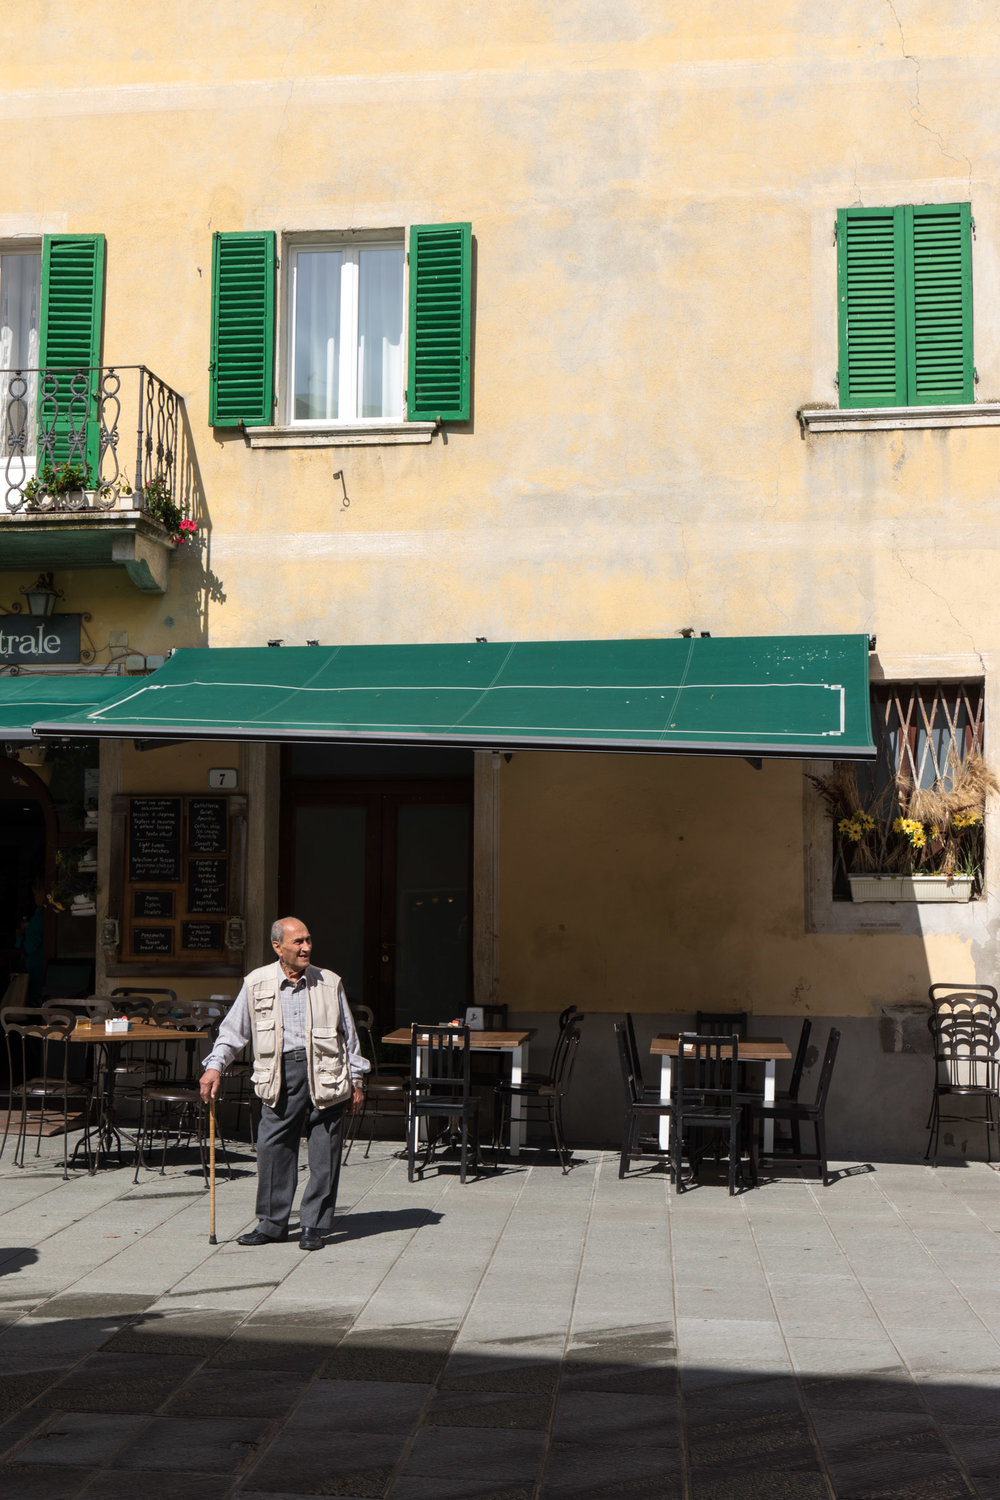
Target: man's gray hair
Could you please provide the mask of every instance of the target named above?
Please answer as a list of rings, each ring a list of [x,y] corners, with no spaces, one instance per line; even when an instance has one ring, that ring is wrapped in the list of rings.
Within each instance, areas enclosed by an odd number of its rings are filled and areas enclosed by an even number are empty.
[[[270,933],[270,939],[272,943],[279,943],[283,942],[285,922],[283,918],[275,921],[272,925]]]

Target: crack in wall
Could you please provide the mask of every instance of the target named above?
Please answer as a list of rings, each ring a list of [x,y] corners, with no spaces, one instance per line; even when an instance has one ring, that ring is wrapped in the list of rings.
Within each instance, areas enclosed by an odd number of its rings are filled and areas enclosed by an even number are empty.
[[[971,159],[963,154],[956,156],[946,149],[944,136],[920,118],[923,108],[920,96],[920,83],[921,65],[919,60],[915,55],[908,52],[902,23],[896,10],[894,0],[885,0],[899,33],[902,56],[914,66],[914,94],[910,106],[911,118],[916,126],[927,133],[936,143],[942,155],[946,159],[960,164],[964,163],[967,170],[969,200],[972,200],[972,178],[973,172]]]
[[[975,639],[970,630],[963,623],[956,614],[949,599],[916,574],[915,570],[907,564],[898,550],[894,550],[892,555],[901,568],[914,583],[924,588],[944,605],[956,626],[968,639],[972,652],[976,657],[985,681],[986,673],[985,663],[981,651],[976,645]]]

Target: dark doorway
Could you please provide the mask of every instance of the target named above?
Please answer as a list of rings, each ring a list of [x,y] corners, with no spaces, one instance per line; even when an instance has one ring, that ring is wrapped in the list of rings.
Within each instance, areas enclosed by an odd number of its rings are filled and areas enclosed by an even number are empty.
[[[315,961],[342,974],[349,999],[371,1005],[381,1030],[419,1020],[447,1020],[461,1014],[471,1001],[472,756],[469,752],[303,747],[286,750],[282,786],[280,882],[282,911],[301,917],[313,933]]]
[[[35,776],[13,760],[0,759],[0,996],[4,992],[12,972],[25,968],[25,953],[18,943],[18,935],[23,935],[28,924],[40,922],[33,884],[46,876],[46,814],[42,799],[46,794]],[[44,949],[38,955],[40,980],[45,958]]]

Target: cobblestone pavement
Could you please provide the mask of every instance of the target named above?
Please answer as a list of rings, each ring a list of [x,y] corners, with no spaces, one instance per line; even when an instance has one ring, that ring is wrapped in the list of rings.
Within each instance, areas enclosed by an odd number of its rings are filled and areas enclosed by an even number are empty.
[[[852,1497],[1000,1497],[1000,1177],[984,1164],[931,1169],[919,1164],[862,1164],[825,1189],[810,1181],[777,1182],[730,1200],[720,1179],[675,1198],[658,1170],[619,1180],[613,1153],[579,1152],[571,1175],[530,1154],[463,1187],[450,1167],[411,1186],[391,1143],[353,1154],[343,1176],[338,1231],[322,1251],[303,1255],[295,1242],[246,1250],[233,1241],[253,1221],[254,1159],[243,1147],[236,1179],[218,1186],[218,1247],[209,1246],[207,1196],[190,1161],[133,1182],[130,1168],[61,1177],[61,1144],[48,1141],[23,1171],[0,1161],[0,1488],[3,1499],[278,1500],[318,1495],[397,1500],[611,1500]]]

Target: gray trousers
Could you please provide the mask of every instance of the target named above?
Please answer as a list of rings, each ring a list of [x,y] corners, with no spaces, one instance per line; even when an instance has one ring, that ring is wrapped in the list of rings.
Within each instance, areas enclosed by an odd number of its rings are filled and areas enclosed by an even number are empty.
[[[307,1064],[304,1051],[282,1055],[282,1089],[274,1106],[262,1105],[257,1138],[258,1184],[256,1209],[261,1233],[277,1238],[286,1231],[297,1184],[300,1137],[306,1135],[310,1176],[300,1204],[300,1226],[327,1232],[332,1231],[340,1171],[346,1101],[330,1108],[316,1109],[309,1095]]]

